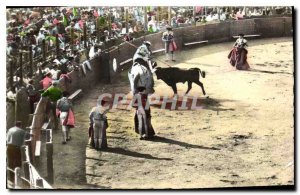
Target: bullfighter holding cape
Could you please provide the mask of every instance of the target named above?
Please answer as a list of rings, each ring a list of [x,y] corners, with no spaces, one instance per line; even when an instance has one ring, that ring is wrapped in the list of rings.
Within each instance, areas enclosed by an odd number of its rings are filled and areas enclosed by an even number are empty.
[[[177,46],[174,40],[174,34],[172,30],[172,27],[168,26],[166,27],[167,31],[163,33],[162,40],[165,44],[166,61],[169,61],[170,57],[169,56],[171,52],[171,60],[173,61],[177,61],[174,58],[174,51],[177,50]]]
[[[248,40],[244,39],[244,34],[239,34],[239,37],[234,44],[232,49],[228,56],[228,59],[230,59],[230,64],[235,67],[239,70],[248,70],[250,67],[247,61],[247,54],[248,52],[246,48],[245,47],[249,45],[247,45],[247,41]]]

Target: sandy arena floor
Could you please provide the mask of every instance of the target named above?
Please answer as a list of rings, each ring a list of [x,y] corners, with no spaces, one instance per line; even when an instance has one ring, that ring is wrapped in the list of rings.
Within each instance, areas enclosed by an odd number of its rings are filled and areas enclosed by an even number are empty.
[[[233,43],[225,43],[205,46],[177,53],[177,62],[171,64],[178,67],[185,68],[198,67],[206,72],[206,78],[201,78],[209,98],[203,96],[200,87],[194,84],[189,96],[198,96],[203,107],[201,110],[174,111],[152,107],[152,121],[157,137],[154,141],[147,141],[139,140],[138,135],[134,133],[133,126],[134,110],[118,110],[108,114],[110,126],[107,131],[109,149],[105,151],[97,151],[87,146],[88,113],[95,104],[98,96],[104,92],[129,92],[129,84],[126,71],[111,85],[99,85],[92,91],[76,102],[75,110],[77,122],[77,127],[72,130],[72,141],[66,145],[61,145],[61,132],[54,134],[54,142],[55,188],[85,188],[144,189],[158,189],[207,188],[253,186],[294,185],[294,124],[293,89],[294,85],[293,43],[292,38],[278,38],[271,39],[249,40],[248,61],[252,69],[248,71],[238,71],[231,67],[226,57]],[[157,81],[155,75],[155,89],[158,94],[167,93],[173,95],[171,88],[161,81]],[[187,84],[177,84],[179,95],[183,95],[187,88]],[[157,66],[166,66],[159,61]],[[163,56],[159,56],[159,60],[163,60]]]

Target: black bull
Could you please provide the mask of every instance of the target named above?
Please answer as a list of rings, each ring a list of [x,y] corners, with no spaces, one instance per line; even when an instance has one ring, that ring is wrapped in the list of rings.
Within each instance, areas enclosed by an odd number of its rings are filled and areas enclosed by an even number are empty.
[[[200,70],[199,68],[182,69],[174,67],[162,68],[160,67],[159,66],[155,72],[158,80],[160,79],[164,81],[167,85],[171,86],[174,92],[174,94],[177,94],[177,90],[176,83],[182,82],[183,83],[188,82],[188,88],[185,94],[186,94],[191,90],[193,82],[200,86],[204,95],[206,94],[204,88],[203,83],[200,82],[200,73],[203,78],[205,78],[205,72]]]

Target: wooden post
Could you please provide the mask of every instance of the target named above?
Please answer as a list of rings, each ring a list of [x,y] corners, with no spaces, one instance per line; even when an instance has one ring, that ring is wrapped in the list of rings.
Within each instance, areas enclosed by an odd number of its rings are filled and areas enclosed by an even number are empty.
[[[29,160],[29,162],[32,162],[33,164],[34,160],[34,154],[32,152],[32,138],[28,139],[30,140],[25,140],[25,145],[28,146]]]
[[[220,20],[220,7],[217,7],[218,20]]]
[[[171,16],[172,12],[171,11],[171,7],[169,5],[168,10],[168,22],[171,27]]]
[[[12,175],[11,171],[7,165],[6,167],[6,174],[7,178],[6,176],[7,182],[7,186],[9,186],[8,182],[12,182],[13,178],[11,177]]]
[[[22,162],[26,161],[30,162],[29,161],[27,154],[28,146],[24,145],[21,147],[21,160]]]
[[[52,144],[52,129],[46,129],[46,142],[51,142]]]
[[[44,38],[42,41],[42,50],[43,62],[47,61],[46,60],[46,43]]]
[[[207,9],[205,5],[204,9],[204,13],[206,17],[207,15]]]
[[[53,184],[54,180],[54,176],[53,159],[53,151],[52,134],[52,129],[46,129],[46,145],[47,161],[47,167],[48,181]]]
[[[125,10],[125,23],[126,21],[125,25],[126,29],[126,33],[128,33],[128,7],[126,7]]]
[[[112,25],[111,20],[111,15],[112,14],[108,13],[108,28],[109,34],[110,36],[112,32],[111,23]]]
[[[27,161],[23,161],[22,167],[23,167],[24,178],[30,181],[30,171],[29,168],[30,170],[29,162]]]
[[[72,54],[73,54],[74,48],[74,29],[72,26],[70,29],[70,38],[71,36],[70,45]]]
[[[160,18],[160,9],[161,9],[158,5],[156,14],[157,18],[156,19],[158,24],[159,24]]]
[[[38,102],[35,102],[34,105],[34,110],[35,112]]]
[[[96,20],[96,31],[97,43],[101,42],[100,41],[100,33],[99,20],[100,17],[97,17]]]
[[[33,58],[32,47],[31,44],[28,48],[29,52],[29,72],[31,78],[33,75]]]
[[[196,25],[196,19],[195,21],[196,13],[196,8],[197,7],[193,6],[193,18],[194,22],[193,20],[195,27]]]
[[[84,32],[83,33],[84,39],[84,48],[87,49],[87,31],[86,24],[85,22],[83,26],[84,30],[83,28]]]
[[[13,73],[14,67],[14,61],[10,59],[9,61],[10,69],[9,86],[10,85],[12,91],[15,92],[14,83],[13,79],[14,75]]]
[[[145,5],[144,10],[144,30],[147,31],[148,30],[147,26],[148,22],[147,12],[147,8]]]
[[[59,54],[59,44],[60,46],[59,41],[58,34],[55,35],[56,41],[55,43],[56,47],[56,58],[58,58]]]
[[[19,55],[19,61],[20,65],[19,63],[20,67],[20,84],[22,87],[23,83],[23,67],[22,56],[22,52],[20,52]]]
[[[84,38],[84,46],[85,50],[86,58],[89,59],[89,54],[88,56],[89,53],[87,43],[87,30],[86,23],[84,23],[83,29],[84,27],[83,31],[84,30],[83,34]]]
[[[22,184],[21,175],[21,169],[20,167],[16,167],[14,171],[15,172],[14,185],[15,187],[13,188],[17,189],[21,189]]]
[[[49,183],[53,184],[54,182],[54,176],[53,159],[53,145],[52,140],[51,142],[47,142],[46,145],[47,161],[47,178]]]
[[[36,186],[41,188],[45,187],[43,185],[43,179],[39,178],[40,179],[36,179]]]

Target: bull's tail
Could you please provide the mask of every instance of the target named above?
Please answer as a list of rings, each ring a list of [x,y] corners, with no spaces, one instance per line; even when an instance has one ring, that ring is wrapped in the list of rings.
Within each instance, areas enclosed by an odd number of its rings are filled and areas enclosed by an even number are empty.
[[[206,74],[205,71],[202,71],[198,68],[191,68],[198,71],[199,71],[201,76],[202,76],[204,79]]]
[[[206,74],[206,72],[205,71],[201,71],[199,68],[199,71],[202,77],[205,78]]]

